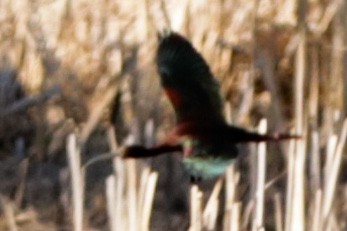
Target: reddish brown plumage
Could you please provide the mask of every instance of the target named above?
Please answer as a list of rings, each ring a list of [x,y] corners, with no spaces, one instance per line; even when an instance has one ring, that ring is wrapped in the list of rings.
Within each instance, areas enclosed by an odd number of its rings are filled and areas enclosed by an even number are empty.
[[[263,135],[233,126],[228,125],[225,120],[223,114],[223,101],[219,94],[219,85],[213,77],[207,64],[202,57],[185,38],[175,33],[166,34],[161,38],[157,53],[156,59],[161,82],[167,96],[171,102],[176,113],[177,123],[164,142],[158,146],[147,148],[140,146],[133,146],[126,149],[124,156],[134,158],[155,156],[166,153],[175,152],[179,152],[184,153],[183,160],[187,169],[193,177],[213,177],[224,172],[227,165],[239,154],[235,144],[249,142],[276,141],[287,139],[299,138],[301,136],[285,134]],[[210,169],[217,165],[216,170]]]
[[[178,91],[173,88],[168,87],[164,89],[165,92],[172,104],[173,104],[174,108],[178,108],[182,106],[183,101],[181,96]]]

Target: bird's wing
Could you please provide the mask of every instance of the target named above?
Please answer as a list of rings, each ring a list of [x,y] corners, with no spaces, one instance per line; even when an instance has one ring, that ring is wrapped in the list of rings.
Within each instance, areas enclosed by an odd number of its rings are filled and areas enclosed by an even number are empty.
[[[194,121],[198,121],[210,123],[217,123],[224,122],[221,97],[219,93],[219,85],[212,75],[208,66],[203,58],[193,47],[188,40],[176,33],[171,32],[161,36],[157,54],[156,60],[161,81],[163,87],[175,110],[178,123]]]

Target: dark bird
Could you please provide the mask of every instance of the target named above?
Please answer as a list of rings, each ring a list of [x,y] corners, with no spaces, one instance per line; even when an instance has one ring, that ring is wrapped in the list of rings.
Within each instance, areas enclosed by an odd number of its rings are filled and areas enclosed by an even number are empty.
[[[169,134],[165,142],[157,146],[149,148],[141,146],[130,146],[125,149],[124,158],[139,158],[155,156],[162,154],[174,152],[179,152],[183,153],[183,163],[185,168],[193,179],[212,178],[223,174],[228,166],[238,155],[238,151],[237,144],[248,142],[275,141],[294,138],[299,138],[295,135],[280,134],[274,135],[263,135],[248,131],[244,129],[229,125],[226,121],[223,115],[223,101],[219,93],[219,85],[213,76],[207,64],[200,54],[194,49],[190,42],[180,35],[173,32],[169,32],[160,36],[159,46],[157,52],[156,61],[161,82],[163,88],[174,108],[177,119],[177,124]]]

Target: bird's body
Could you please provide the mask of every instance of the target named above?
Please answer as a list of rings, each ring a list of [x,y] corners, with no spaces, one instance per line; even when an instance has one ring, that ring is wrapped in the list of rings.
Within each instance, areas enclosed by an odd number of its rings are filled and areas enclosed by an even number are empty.
[[[223,101],[219,93],[219,85],[211,73],[207,64],[203,58],[186,39],[176,33],[166,33],[160,39],[156,60],[161,83],[165,92],[172,104],[174,108],[177,120],[176,125],[172,131],[168,136],[165,142],[155,147],[147,148],[140,146],[134,146],[126,148],[125,157],[129,157],[138,158],[158,155],[170,152],[183,152],[183,163],[190,176],[195,179],[216,177],[224,173],[226,169],[230,164],[238,155],[237,144],[248,142],[256,142],[297,138],[297,136],[285,135],[262,135],[239,128],[234,126],[228,125],[223,115]]]

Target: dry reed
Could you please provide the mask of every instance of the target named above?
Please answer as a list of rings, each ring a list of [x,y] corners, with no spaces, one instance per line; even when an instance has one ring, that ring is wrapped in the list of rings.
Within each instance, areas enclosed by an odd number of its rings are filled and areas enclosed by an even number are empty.
[[[346,2],[337,0],[327,1],[262,0],[190,1],[184,0],[102,1],[66,0],[40,1],[0,1],[0,144],[0,163],[8,166],[6,158],[19,158],[20,165],[11,178],[0,168],[1,211],[0,216],[0,228],[4,226],[11,230],[23,230],[31,224],[49,226],[35,215],[22,222],[19,218],[25,211],[25,205],[32,206],[30,190],[26,185],[35,169],[48,163],[58,167],[61,176],[66,168],[60,166],[62,153],[66,153],[69,164],[71,185],[65,188],[61,186],[55,217],[50,219],[58,229],[67,226],[69,230],[132,230],[176,230],[187,222],[190,230],[276,230],[280,231],[303,230],[346,230],[346,221],[345,143],[347,131],[346,113],[347,109],[346,53],[347,41]],[[86,176],[93,175],[93,168],[81,168],[93,153],[93,157],[100,153],[119,154],[123,146],[132,142],[151,144],[162,139],[174,122],[173,112],[160,90],[154,64],[154,55],[157,31],[169,28],[186,35],[207,60],[221,84],[222,95],[226,98],[226,112],[228,121],[251,128],[262,118],[267,118],[269,130],[292,131],[303,135],[302,139],[285,142],[279,146],[259,144],[257,153],[241,154],[241,158],[228,169],[224,179],[218,179],[212,188],[200,188],[194,184],[190,189],[180,175],[181,169],[174,158],[160,159],[159,168],[154,161],[123,160],[119,157],[113,157],[111,170],[95,181]],[[89,195],[85,186],[89,183],[101,188],[101,194]],[[106,205],[99,210],[89,204],[99,196]],[[100,157],[90,165],[106,169],[105,158]],[[175,210],[181,200],[188,206],[189,214]],[[106,214],[96,226],[91,214]],[[19,85],[25,89],[26,96],[15,96]],[[21,149],[27,157],[11,155]],[[71,221],[61,221],[61,217],[69,217],[71,212]],[[8,82],[9,72],[16,81]],[[190,193],[190,204],[183,192]],[[15,192],[13,200],[6,198]],[[113,105],[114,97],[121,97]],[[110,130],[110,120],[115,127]],[[105,182],[100,186],[94,182]],[[36,214],[43,214],[34,208]]]

